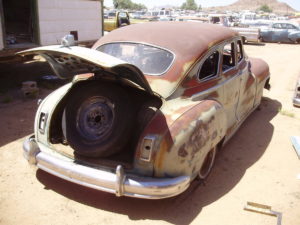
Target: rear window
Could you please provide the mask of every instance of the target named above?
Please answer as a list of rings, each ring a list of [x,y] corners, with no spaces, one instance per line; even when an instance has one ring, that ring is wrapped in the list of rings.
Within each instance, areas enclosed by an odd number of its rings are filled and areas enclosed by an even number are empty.
[[[161,75],[167,71],[170,67],[174,59],[174,54],[164,49],[156,47],[138,43],[111,43],[100,46],[97,50],[102,52],[113,56],[126,62],[134,65],[140,69],[144,74],[153,75]]]

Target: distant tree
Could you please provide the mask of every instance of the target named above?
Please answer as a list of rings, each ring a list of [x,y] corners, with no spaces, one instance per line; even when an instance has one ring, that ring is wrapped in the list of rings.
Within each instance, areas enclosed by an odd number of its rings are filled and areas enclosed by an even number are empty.
[[[181,7],[181,9],[186,10],[197,10],[198,8],[198,7],[194,0],[185,0],[187,1],[183,3]]]
[[[272,9],[266,4],[263,5],[258,9],[264,12],[268,12],[268,13],[272,12]]]
[[[130,0],[113,0],[113,4],[115,9],[125,9],[136,10],[147,9],[147,7],[146,6],[142,4],[138,4],[133,2]]]
[[[137,5],[137,3],[133,3],[133,8],[131,9],[138,10],[147,9],[147,7],[143,4],[138,3]]]

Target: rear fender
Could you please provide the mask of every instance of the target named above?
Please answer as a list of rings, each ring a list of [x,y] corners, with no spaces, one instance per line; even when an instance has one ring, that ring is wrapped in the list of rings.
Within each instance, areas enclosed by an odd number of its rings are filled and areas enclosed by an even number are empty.
[[[187,175],[194,178],[199,170],[206,154],[210,149],[218,144],[224,137],[226,129],[226,119],[224,110],[220,104],[213,100],[204,100],[186,111],[170,125],[161,138],[159,148],[154,157],[154,175],[157,177],[173,177],[181,175]]]
[[[269,65],[268,67],[268,65],[264,60],[255,58],[250,58],[251,67],[251,71],[254,75],[256,78],[256,87],[257,85],[256,91],[256,95],[254,105],[255,106],[259,105],[260,103],[264,88],[269,89],[271,87],[269,83],[270,79]]]
[[[296,41],[300,40],[300,33],[298,30],[297,32],[293,32],[289,33],[288,38],[289,39],[293,42],[298,42]]]

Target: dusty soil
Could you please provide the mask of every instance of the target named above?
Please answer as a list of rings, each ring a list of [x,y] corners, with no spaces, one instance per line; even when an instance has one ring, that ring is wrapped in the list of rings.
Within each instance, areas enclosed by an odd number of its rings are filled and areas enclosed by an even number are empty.
[[[33,121],[35,112],[37,108],[36,99],[26,100],[16,97],[6,103],[0,103],[0,125],[1,129],[0,148],[0,223],[5,225],[34,224],[164,224],[247,225],[276,224],[276,218],[243,210],[244,205],[249,201],[270,205],[273,210],[281,212],[283,216],[282,224],[293,225],[300,225],[300,180],[296,178],[300,171],[300,162],[290,142],[290,135],[300,135],[299,109],[292,106],[292,97],[295,85],[296,79],[300,72],[300,45],[272,44],[264,45],[247,45],[245,48],[249,56],[260,57],[266,60],[270,66],[272,75],[271,82],[272,88],[270,92],[265,91],[261,109],[256,111],[246,120],[237,133],[218,155],[215,166],[205,185],[200,185],[195,181],[188,190],[180,196],[168,199],[154,201],[128,198],[124,197],[118,198],[110,194],[89,189],[65,181],[29,166],[22,154],[22,143],[25,137],[33,132]],[[41,96],[46,95],[49,91],[42,90]],[[32,72],[37,72],[33,63]]]

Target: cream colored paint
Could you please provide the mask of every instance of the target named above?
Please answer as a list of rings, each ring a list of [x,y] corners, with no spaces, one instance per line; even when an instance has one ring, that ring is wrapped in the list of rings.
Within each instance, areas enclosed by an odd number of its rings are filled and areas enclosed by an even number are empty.
[[[100,38],[102,33],[101,10],[101,1],[79,0],[38,0],[38,8],[40,35],[40,44],[43,45],[60,44],[61,38],[66,35],[70,33],[70,31],[78,31],[78,41],[87,41],[96,40]]]

